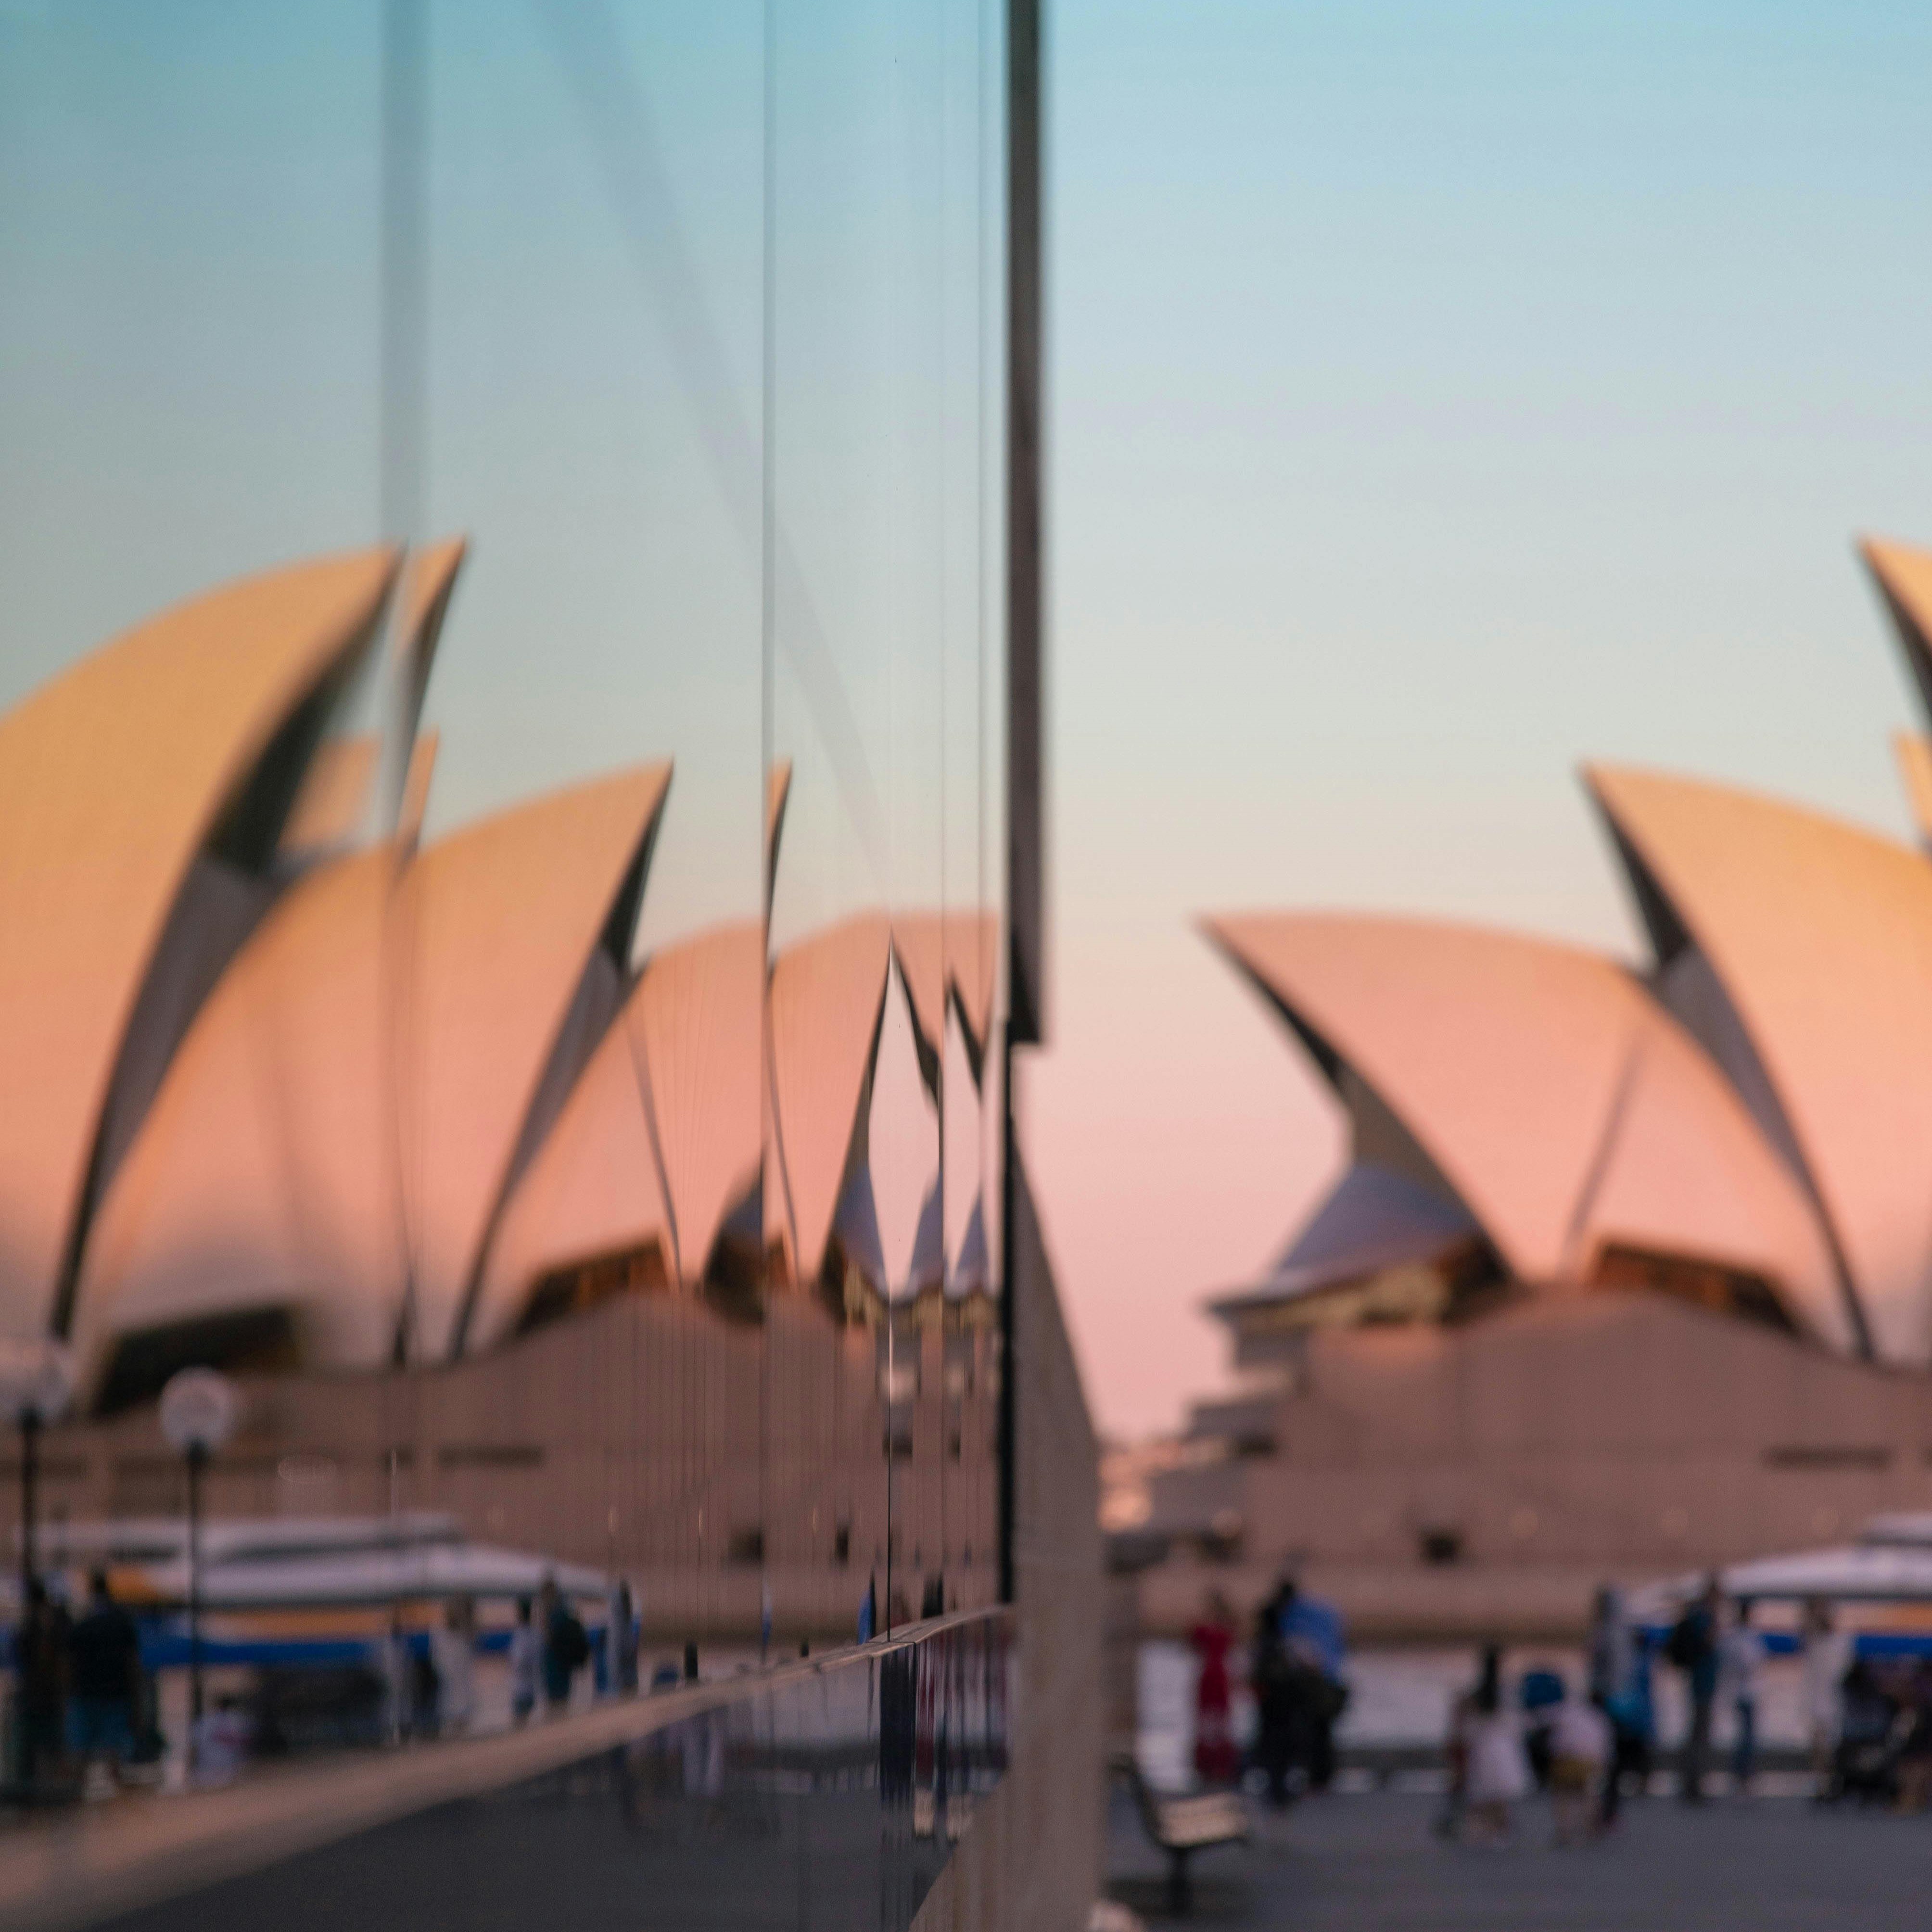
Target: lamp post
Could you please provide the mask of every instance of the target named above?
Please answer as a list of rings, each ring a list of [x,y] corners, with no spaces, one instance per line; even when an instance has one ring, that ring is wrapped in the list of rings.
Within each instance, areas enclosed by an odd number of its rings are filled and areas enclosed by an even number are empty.
[[[166,1383],[160,1400],[160,1424],[166,1440],[186,1458],[188,1482],[189,1597],[190,1703],[187,1761],[190,1775],[197,1766],[197,1733],[203,1709],[200,1630],[200,1491],[202,1475],[210,1456],[228,1441],[239,1418],[240,1399],[234,1383],[214,1370],[194,1366],[178,1372]]]
[[[71,1405],[75,1382],[70,1352],[64,1343],[50,1336],[0,1343],[0,1415],[19,1429],[21,1442],[21,1521],[20,1580],[22,1614],[38,1573],[36,1544],[39,1437],[44,1425],[62,1420]]]
[[[43,1424],[59,1420],[70,1406],[74,1388],[72,1358],[64,1344],[50,1336],[0,1342],[0,1416],[20,1430],[21,1486],[20,1607],[16,1630],[24,1631],[38,1574],[36,1540],[39,1442]],[[24,1781],[31,1780],[38,1770],[31,1731],[23,1721],[16,1726],[17,1759],[10,1768]],[[16,1636],[16,1659],[24,1678],[27,1657]]]

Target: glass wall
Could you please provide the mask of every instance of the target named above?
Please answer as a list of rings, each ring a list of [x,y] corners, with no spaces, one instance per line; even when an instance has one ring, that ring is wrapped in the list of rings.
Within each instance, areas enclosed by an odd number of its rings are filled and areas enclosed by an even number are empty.
[[[334,1671],[344,1724],[375,1735],[508,1723],[524,1694],[515,1626],[573,1610],[589,1641],[567,1695],[852,1640],[996,1596],[998,977],[1001,13],[989,0],[767,0],[692,8],[583,0],[398,0],[322,11],[81,0],[0,14],[0,1337],[67,1384],[39,1448],[34,1569],[76,1600],[95,1562],[140,1597],[167,1751],[182,1744],[188,1467],[159,1402],[181,1371],[212,1368],[239,1396],[202,1484],[209,1690],[260,1715],[301,1670]]]

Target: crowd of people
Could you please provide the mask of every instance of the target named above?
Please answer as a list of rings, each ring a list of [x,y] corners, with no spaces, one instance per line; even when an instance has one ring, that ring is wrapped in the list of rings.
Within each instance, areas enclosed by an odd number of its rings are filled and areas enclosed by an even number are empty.
[[[1628,1798],[1651,1790],[1659,1771],[1673,1773],[1670,1786],[1688,1805],[1709,1802],[1720,1729],[1728,1727],[1728,1790],[1748,1796],[1760,1773],[1764,1679],[1771,1647],[1749,1601],[1728,1602],[1714,1576],[1664,1625],[1648,1628],[1631,1615],[1614,1586],[1599,1591],[1583,1666],[1574,1684],[1562,1669],[1539,1663],[1506,1684],[1499,1646],[1483,1650],[1474,1680],[1454,1700],[1444,1749],[1448,1788],[1436,1827],[1443,1836],[1476,1843],[1506,1840],[1522,1802],[1545,1794],[1559,1844],[1614,1831]],[[1348,1702],[1342,1622],[1333,1608],[1284,1576],[1256,1610],[1244,1657],[1254,1718],[1244,1744],[1234,1709],[1242,1657],[1237,1617],[1222,1594],[1213,1591],[1189,1638],[1196,1658],[1193,1768],[1204,1786],[1250,1786],[1276,1808],[1328,1786],[1335,1773],[1335,1729]],[[1855,1799],[1916,1812],[1932,1808],[1932,1658],[1862,1655],[1826,1603],[1807,1604],[1798,1631],[1777,1646],[1797,1651],[1813,1796],[1821,1804]],[[1659,1734],[1658,1673],[1678,1678],[1683,1720],[1667,1754]]]
[[[96,1773],[116,1778],[129,1766],[155,1763],[161,1754],[152,1682],[143,1667],[139,1630],[130,1614],[113,1600],[104,1572],[91,1576],[86,1604],[76,1617],[37,1580],[28,1586],[23,1612],[14,1636],[14,1692],[8,1739],[10,1778],[22,1785],[42,1783],[70,1774],[85,1781]]]
[[[1558,1844],[1614,1829],[1626,1796],[1650,1790],[1660,1754],[1654,1675],[1660,1665],[1680,1677],[1684,1718],[1674,1762],[1676,1793],[1688,1805],[1708,1802],[1718,1713],[1730,1717],[1730,1790],[1749,1796],[1759,1771],[1761,1701],[1768,1647],[1748,1601],[1728,1604],[1713,1576],[1660,1634],[1633,1622],[1614,1588],[1599,1592],[1581,1694],[1573,1696],[1561,1672],[1546,1666],[1524,1672],[1513,1700],[1504,1694],[1498,1648],[1485,1649],[1475,1683],[1454,1702],[1447,1745],[1450,1790],[1437,1827],[1444,1835],[1492,1842],[1509,1836],[1513,1808],[1539,1790],[1550,1794]],[[1903,1658],[1888,1662],[1861,1655],[1824,1602],[1807,1605],[1797,1640],[1813,1797],[1823,1804],[1853,1798],[1916,1812],[1932,1805],[1932,1659]]]
[[[134,1756],[138,1743],[151,1750],[158,1740],[137,1628],[128,1612],[112,1599],[104,1572],[96,1570],[90,1577],[88,1606],[72,1629],[67,1649],[70,1696],[67,1728],[70,1748],[85,1766],[100,1761],[113,1769]]]
[[[1256,1772],[1270,1805],[1283,1808],[1304,1791],[1326,1790],[1336,1769],[1335,1728],[1348,1704],[1344,1625],[1332,1606],[1300,1590],[1294,1578],[1285,1575],[1256,1610],[1246,1660],[1257,1719],[1252,1744],[1245,1754],[1238,1744],[1234,1726],[1232,1653],[1239,1639],[1236,1618],[1223,1594],[1213,1592],[1190,1640],[1199,1663],[1196,1695],[1195,1769],[1207,1785],[1235,1785],[1250,1768]]]
[[[115,1600],[105,1572],[95,1571],[78,1614],[38,1579],[29,1584],[11,1642],[12,1686],[8,1711],[6,1778],[16,1786],[105,1795],[129,1780],[158,1779],[166,1751],[154,1676],[145,1664],[141,1628],[128,1608]],[[336,1741],[399,1741],[460,1735],[478,1720],[475,1664],[479,1646],[474,1601],[460,1598],[446,1603],[437,1624],[426,1632],[412,1632],[393,1617],[367,1665],[262,1668],[247,1697],[225,1681],[194,1726],[190,1758],[203,1782],[231,1776],[247,1757],[289,1748],[289,1731],[322,1713]],[[629,1585],[620,1579],[610,1588],[602,1629],[593,1638],[571,1598],[547,1578],[535,1598],[519,1600],[507,1644],[510,1718],[515,1725],[568,1707],[587,1669],[597,1696],[633,1694],[638,1688],[639,1626]]]

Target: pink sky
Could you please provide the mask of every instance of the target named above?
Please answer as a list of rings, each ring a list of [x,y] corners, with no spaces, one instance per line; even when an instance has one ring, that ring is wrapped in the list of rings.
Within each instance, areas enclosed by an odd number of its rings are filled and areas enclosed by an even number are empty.
[[[1219,1326],[1198,1311],[1208,1292],[1249,1278],[1265,1264],[1336,1169],[1342,1143],[1336,1111],[1305,1072],[1287,1036],[1193,932],[1182,926],[1107,944],[1104,936],[1070,932],[1057,964],[1060,983],[1087,989],[1059,1004],[1052,1049],[1038,1060],[1022,1090],[1027,1143],[1092,1403],[1104,1428],[1129,1436],[1171,1424],[1188,1397],[1208,1394],[1226,1372]]]

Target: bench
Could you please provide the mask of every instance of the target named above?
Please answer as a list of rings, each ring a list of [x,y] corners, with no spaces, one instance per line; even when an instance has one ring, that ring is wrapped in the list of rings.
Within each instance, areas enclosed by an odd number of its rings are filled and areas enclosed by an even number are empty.
[[[1169,1857],[1168,1904],[1173,1916],[1186,1916],[1192,1904],[1190,1861],[1195,1852],[1246,1842],[1251,1834],[1248,1810],[1238,1790],[1213,1790],[1186,1794],[1159,1792],[1150,1786],[1132,1751],[1121,1751],[1113,1757],[1113,1771],[1128,1785],[1148,1840]]]

